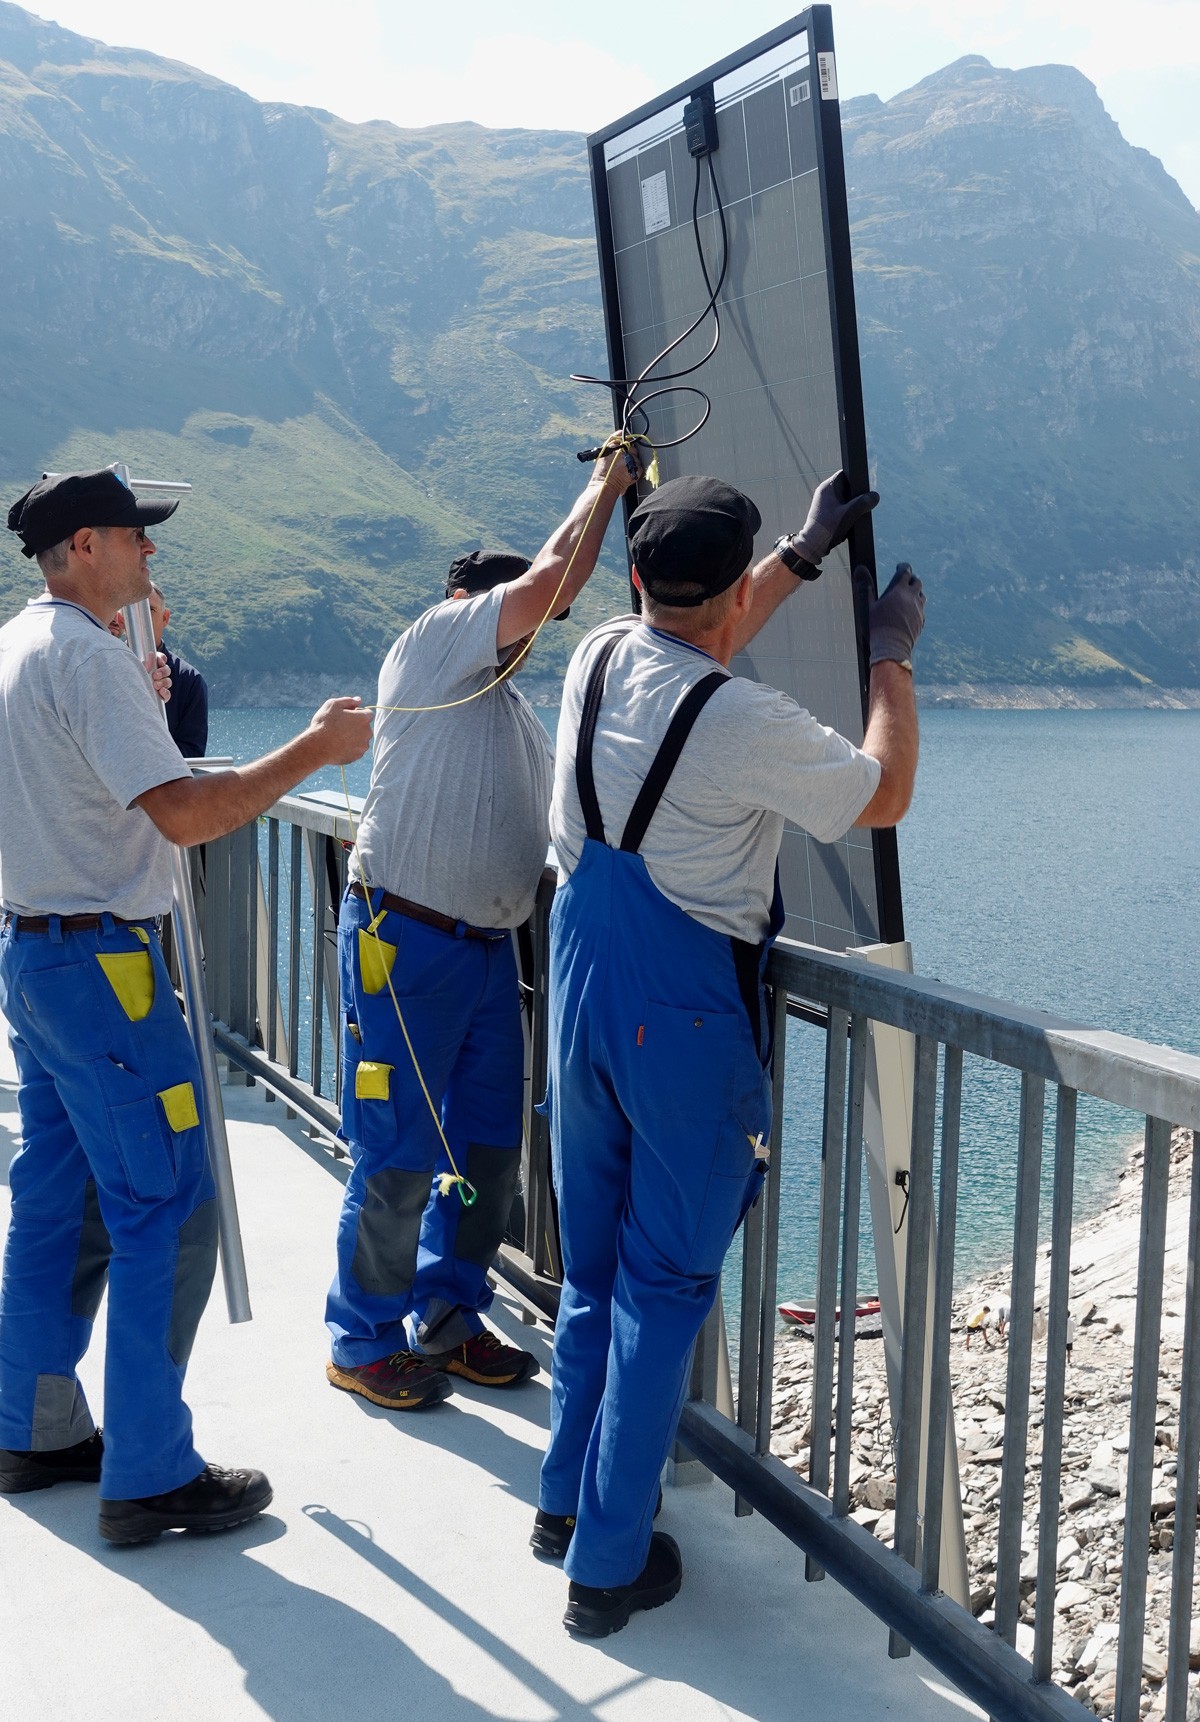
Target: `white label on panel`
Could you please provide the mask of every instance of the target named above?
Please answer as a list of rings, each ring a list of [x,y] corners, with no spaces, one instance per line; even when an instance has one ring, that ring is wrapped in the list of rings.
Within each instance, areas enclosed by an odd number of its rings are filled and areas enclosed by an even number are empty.
[[[641,187],[644,227],[647,236],[663,230],[671,226],[667,178],[665,170],[641,180]]]
[[[791,86],[789,93],[790,105],[795,106],[810,99],[810,82],[806,79]]]
[[[818,61],[821,95],[823,100],[838,100],[838,94],[835,57],[832,52],[819,52],[817,57]]]

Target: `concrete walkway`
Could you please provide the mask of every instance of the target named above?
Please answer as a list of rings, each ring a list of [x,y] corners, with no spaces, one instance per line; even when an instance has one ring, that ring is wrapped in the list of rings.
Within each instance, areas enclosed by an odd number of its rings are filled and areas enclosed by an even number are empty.
[[[889,1662],[884,1628],[830,1581],[805,1586],[800,1553],[759,1517],[737,1520],[723,1485],[668,1490],[661,1522],[683,1546],[686,1579],[680,1598],[597,1645],[573,1642],[560,1626],[567,1581],[527,1550],[548,1411],[546,1375],[506,1396],[461,1384],[447,1404],[422,1414],[390,1415],[327,1386],[322,1312],[341,1188],[324,1157],[258,1088],[225,1090],[256,1320],[236,1329],[226,1324],[219,1281],[193,1355],[188,1384],[201,1450],[216,1463],[261,1465],[276,1487],[273,1509],[252,1525],[212,1539],[174,1535],[140,1547],[112,1551],[97,1537],[94,1490],[78,1484],[0,1501],[0,1716],[7,1722],[330,1722],[330,1718],[540,1722],[709,1722],[732,1717],[765,1722],[950,1722],[979,1713],[918,1659]],[[0,1056],[0,1231],[8,1220],[7,1164],[18,1144],[14,1075],[6,1043]],[[497,1300],[497,1326],[549,1362],[549,1335]],[[83,1377],[97,1415],[101,1404],[101,1325]]]

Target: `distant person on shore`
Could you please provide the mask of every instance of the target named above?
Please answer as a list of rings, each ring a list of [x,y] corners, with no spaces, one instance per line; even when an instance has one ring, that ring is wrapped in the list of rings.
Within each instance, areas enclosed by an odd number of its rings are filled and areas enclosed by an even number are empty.
[[[1068,1310],[1065,1332],[1065,1357],[1068,1365],[1072,1362],[1073,1348],[1076,1326],[1075,1315]]]
[[[208,689],[203,675],[185,659],[165,645],[164,636],[170,613],[161,590],[156,583],[151,582],[150,607],[156,647],[166,657],[171,679],[169,696],[166,702],[167,729],[185,759],[202,758],[206,752],[208,736]],[[123,612],[119,612],[108,624],[109,632],[119,639],[125,639],[125,624]]]
[[[197,1452],[181,1384],[210,1288],[218,1249],[214,1189],[199,1112],[198,1061],[163,960],[155,923],[173,904],[171,845],[203,844],[248,823],[319,767],[358,760],[369,746],[373,719],[356,698],[326,701],[301,735],[252,764],[194,779],[163,725],[150,675],[107,628],[118,608],[150,597],[148,528],[169,518],[177,504],[139,499],[110,469],[43,479],[13,505],[7,521],[43,574],[46,589],[0,631],[0,995],[18,1071],[21,1144],[9,1170],[12,1204],[0,1288],[0,1493],[21,1493],[68,1481],[100,1482],[99,1534],[111,1543],[140,1543],[171,1529],[218,1530],[246,1521],[267,1507],[273,1494],[262,1472],[207,1466]],[[103,1439],[96,1427],[76,1373],[108,1280]]]
[[[551,831],[561,875],[551,917],[548,1102],[565,1277],[555,1333],[551,1428],[531,1546],[546,1558],[564,1558],[570,1582],[564,1624],[573,1633],[599,1638],[624,1627],[632,1611],[668,1603],[683,1582],[679,1547],[653,1525],[660,1473],[676,1433],[695,1339],[714,1302],[725,1252],[765,1176],[771,1112],[769,1012],[762,983],[767,954],[783,920],[775,870],[786,822],[833,843],[854,825],[892,827],[910,805],[919,747],[910,655],[924,623],[924,592],[906,564],[870,610],[870,710],[862,748],[819,723],[782,692],[729,672],[730,662],[785,600],[796,609],[791,628],[803,630],[805,582],[817,579],[821,560],[879,500],[873,492],[853,496],[841,473],[817,486],[805,525],[750,567],[760,515],[752,500],[714,477],[677,477],[650,494],[631,516],[629,542],[643,609],[591,631],[570,660],[561,709]]]
[[[1006,1340],[1010,1307],[1008,1301],[1004,1299],[997,1307],[995,1315],[995,1325],[998,1338],[1002,1340]]]
[[[991,1348],[991,1342],[988,1336],[988,1328],[991,1311],[989,1304],[983,1304],[967,1318],[965,1348],[969,1351],[971,1347],[971,1340],[973,1335],[982,1338],[985,1348]]]
[[[552,611],[562,616],[594,568],[614,506],[634,478],[626,456],[605,452],[568,516],[533,559],[478,549],[452,562],[443,597],[394,642],[380,673],[372,776],[341,910],[342,1125],[353,1159],[337,1236],[337,1267],[325,1310],[333,1347],[326,1378],[335,1386],[395,1411],[419,1410],[446,1397],[452,1374],[486,1387],[512,1387],[537,1369],[531,1353],[504,1343],[482,1321],[493,1299],[486,1275],[509,1221],[519,1176],[524,1070],[520,998],[511,932],[528,918],[546,861],[553,755],[548,735],[529,703],[498,671],[524,657],[535,632]]]

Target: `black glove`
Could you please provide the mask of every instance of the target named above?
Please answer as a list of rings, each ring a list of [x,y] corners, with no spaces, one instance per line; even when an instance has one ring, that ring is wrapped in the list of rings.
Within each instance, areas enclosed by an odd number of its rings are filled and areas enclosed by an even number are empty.
[[[926,600],[920,580],[914,575],[910,563],[900,563],[890,583],[877,600],[869,604],[868,621],[871,666],[883,661],[907,662],[924,626]],[[870,582],[865,569],[855,569],[855,582]]]
[[[830,550],[844,541],[857,522],[877,505],[880,499],[878,493],[871,491],[851,497],[849,483],[843,471],[823,480],[814,492],[805,526],[792,539],[792,548],[797,556],[816,567]]]

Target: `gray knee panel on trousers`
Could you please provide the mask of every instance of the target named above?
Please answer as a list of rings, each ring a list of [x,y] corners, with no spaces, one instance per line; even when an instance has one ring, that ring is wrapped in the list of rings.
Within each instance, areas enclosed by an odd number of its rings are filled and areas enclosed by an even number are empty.
[[[466,1176],[477,1192],[476,1201],[468,1208],[464,1208],[458,1222],[455,1245],[455,1257],[483,1267],[489,1266],[505,1234],[512,1208],[520,1171],[520,1147],[501,1147],[471,1142],[468,1146]]]
[[[209,1199],[198,1206],[180,1228],[168,1339],[168,1350],[176,1366],[183,1370],[188,1361],[197,1329],[211,1290],[217,1259],[218,1231],[215,1199]]]
[[[356,1246],[350,1270],[365,1293],[381,1296],[398,1296],[408,1292],[414,1280],[421,1219],[431,1193],[432,1175],[428,1170],[418,1171],[390,1167],[368,1178],[358,1219]]]
[[[105,1286],[111,1250],[109,1234],[101,1214],[95,1180],[88,1179],[84,1191],[83,1213],[77,1254],[71,1289],[71,1315],[94,1321]]]

